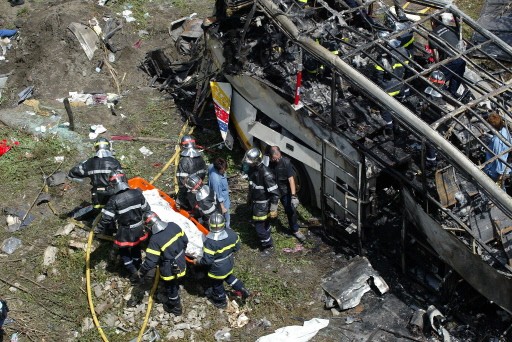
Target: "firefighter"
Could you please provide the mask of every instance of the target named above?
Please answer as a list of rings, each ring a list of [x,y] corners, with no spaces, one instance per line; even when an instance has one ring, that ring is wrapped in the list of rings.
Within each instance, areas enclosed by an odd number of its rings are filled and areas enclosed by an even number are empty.
[[[156,213],[149,211],[144,213],[143,220],[145,228],[152,233],[146,252],[146,257],[138,273],[139,278],[143,279],[147,273],[158,265],[160,268],[160,276],[163,281],[167,294],[167,302],[164,303],[164,310],[177,316],[182,315],[182,307],[179,292],[179,279],[186,275],[186,266],[185,253],[188,242],[188,238],[181,227],[172,221],[168,223],[161,220]],[[128,302],[128,306],[137,306],[142,300],[142,296],[133,296]]]
[[[252,218],[262,249],[261,256],[269,256],[273,250],[273,243],[271,235],[271,230],[269,218],[273,218],[277,217],[277,211],[279,196],[279,191],[273,174],[268,167],[263,164],[261,151],[257,148],[251,148],[246,153],[243,160],[249,167],[249,173],[248,175],[250,188],[249,199],[252,205]]]
[[[389,96],[402,98],[406,96],[408,89],[404,88],[402,81],[405,75],[405,65],[409,63],[407,58],[410,56],[406,49],[400,46],[400,42],[396,39],[387,40],[387,49],[389,52],[383,50],[377,58],[377,62],[374,66],[374,77],[376,84],[386,91]],[[393,137],[393,133],[394,127],[392,113],[387,109],[382,109],[381,116],[386,124],[384,131],[384,136]],[[385,39],[390,33],[383,31],[378,34],[381,39]]]
[[[299,205],[299,200],[296,193],[295,178],[294,179],[295,174],[291,162],[289,158],[282,156],[281,152],[278,146],[272,146],[269,152],[271,160],[268,167],[274,172],[275,179],[277,183],[280,194],[280,201],[283,206],[288,219],[289,228],[291,232],[301,243],[305,242],[306,238],[299,230],[296,207]]]
[[[125,268],[130,273],[130,281],[135,284],[140,280],[137,271],[141,263],[141,242],[148,238],[148,233],[144,231],[143,223],[142,219],[143,213],[150,209],[140,189],[130,189],[127,183],[126,177],[122,171],[117,170],[110,173],[109,181],[114,193],[110,198],[102,211],[102,216],[100,221],[94,229],[95,233],[104,233],[106,228],[112,226],[116,221],[117,225],[117,232],[114,241],[115,246],[119,248],[119,253]]]
[[[182,137],[180,144],[181,146],[180,158],[177,170],[177,175],[179,191],[177,195],[176,204],[178,208],[183,207],[187,210],[192,210],[195,205],[194,195],[187,191],[185,184],[186,178],[192,175],[196,175],[200,177],[201,180],[204,180],[207,171],[207,167],[200,151],[197,149],[194,136],[186,135]]]
[[[225,227],[225,220],[223,215],[219,213],[214,213],[209,219],[210,231],[204,242],[203,255],[201,258],[194,259],[193,263],[196,265],[204,265],[209,267],[208,272],[208,276],[211,282],[211,286],[206,292],[207,298],[212,302],[215,307],[223,309],[227,307],[226,293],[223,283],[226,282],[236,291],[237,295],[241,296],[244,300],[250,296],[249,292],[244,286],[243,282],[233,275],[234,259],[234,253],[240,249],[240,239],[237,233],[230,229]]]
[[[453,14],[449,13],[443,13],[440,18],[432,18],[431,24],[432,26],[432,31],[429,40],[429,46],[428,51],[432,51],[433,56],[432,61],[435,63],[442,61],[453,56],[455,54],[446,47],[450,47],[457,52],[464,49],[463,44],[459,37],[450,24],[454,22]],[[450,93],[454,98],[458,98],[457,91],[462,82],[466,67],[466,61],[459,57],[448,62],[440,67],[440,71],[444,73],[446,77],[446,82],[450,83],[448,89]]]
[[[121,166],[118,160],[114,158],[111,149],[111,143],[105,138],[99,138],[94,145],[96,153],[94,157],[82,162],[70,170],[68,174],[68,177],[73,180],[80,180],[88,177],[92,186],[91,191],[92,202],[93,208],[99,212],[105,205],[112,194],[109,188],[109,175],[114,170],[120,170]]]
[[[408,21],[407,17],[399,19],[394,18],[389,12],[386,16],[384,23],[386,27],[387,27],[395,33],[397,32],[406,30],[410,25]],[[414,32],[412,30],[404,32],[396,38],[399,42],[399,46],[405,48],[409,53],[412,57],[414,50],[414,44],[415,40],[414,36]]]
[[[202,217],[204,222],[207,223],[211,215],[217,212],[221,212],[220,204],[214,191],[210,189],[208,185],[204,184],[200,177],[196,175],[193,175],[186,178],[185,185],[187,188],[195,197],[196,206],[193,211],[196,217]]]

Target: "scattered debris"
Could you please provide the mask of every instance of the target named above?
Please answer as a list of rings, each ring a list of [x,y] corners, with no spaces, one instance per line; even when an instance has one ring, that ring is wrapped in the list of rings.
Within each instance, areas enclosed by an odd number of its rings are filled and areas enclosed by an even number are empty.
[[[86,54],[86,55],[90,61],[93,57],[99,43],[99,39],[95,31],[89,27],[83,24],[79,23],[71,23],[68,27],[73,33],[77,38],[79,42]]]
[[[0,75],[0,100],[2,97],[2,90],[6,87],[7,79],[8,81],[8,76]]]
[[[301,244],[297,244],[292,248],[283,248],[282,251],[286,253],[295,253],[300,252],[304,250],[304,248]]]
[[[7,254],[11,254],[22,245],[22,244],[21,240],[15,237],[12,237],[5,239],[2,244],[2,251]]]
[[[230,331],[231,329],[227,327],[222,328],[222,329],[217,331],[214,335],[214,337],[217,342],[224,341],[231,341],[231,335]]]
[[[34,216],[23,210],[18,210],[10,208],[4,208],[4,212],[6,215],[10,215],[16,217],[17,219],[18,220],[14,219],[13,224],[9,225],[7,230],[10,232],[13,232],[23,228],[29,225],[35,218]]]
[[[39,206],[40,204],[47,203],[51,200],[51,196],[50,194],[46,192],[41,192],[36,200],[36,205]]]
[[[58,248],[53,246],[48,246],[45,251],[44,253],[43,260],[43,264],[44,266],[48,266],[52,264],[56,261],[57,258]]]
[[[22,103],[27,99],[31,97],[33,92],[34,86],[29,86],[19,93],[18,96],[19,100],[18,101],[18,105]]]
[[[145,156],[143,157],[147,157],[153,154],[153,152],[145,146],[143,146],[138,150]]]
[[[13,144],[9,144],[7,140],[5,139],[4,139],[0,141],[0,156],[1,156],[9,151],[12,147],[20,145],[18,141],[14,141]]]
[[[326,302],[326,308],[331,308],[336,302],[341,310],[345,310],[357,306],[361,300],[362,296],[371,289],[370,281],[373,281],[373,285],[383,294],[389,290],[388,286],[385,282],[373,268],[366,257],[355,256],[351,261],[349,265],[335,272],[331,275],[323,279],[322,287],[328,295]]]
[[[122,15],[125,19],[128,22],[132,22],[137,20],[133,17],[133,12],[130,10],[123,10]]]
[[[426,311],[422,309],[417,309],[413,314],[409,322],[408,327],[412,334],[416,336],[418,336],[423,332],[424,322],[424,316],[426,312]]]
[[[234,300],[229,303],[229,304],[226,310],[226,312],[228,315],[228,320],[231,326],[235,328],[240,328],[244,326],[249,322],[249,318],[247,317],[246,312],[249,310],[245,308],[241,310],[238,304],[235,300]]]
[[[58,229],[54,236],[66,236],[70,234],[74,229],[75,228],[75,224],[73,223],[69,223],[65,225],[65,226]]]
[[[90,131],[89,135],[89,139],[93,140],[95,139],[101,134],[107,131],[107,130],[103,125],[99,124],[98,125],[94,125],[90,126],[91,133]]]
[[[314,318],[308,321],[305,321],[303,326],[290,326],[277,329],[275,333],[258,338],[255,342],[271,342],[275,341],[286,342],[304,342],[308,341],[316,335],[319,330],[324,328],[328,326],[329,320],[317,318]]]

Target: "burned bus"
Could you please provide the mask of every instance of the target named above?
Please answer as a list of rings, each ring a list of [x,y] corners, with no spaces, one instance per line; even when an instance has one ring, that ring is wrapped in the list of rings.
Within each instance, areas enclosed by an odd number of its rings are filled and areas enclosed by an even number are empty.
[[[429,255],[445,265],[443,270],[435,263],[425,263],[424,268],[436,276],[438,288],[447,285],[449,274],[457,274],[481,294],[507,311],[512,313],[512,200],[504,184],[497,185],[483,170],[497,159],[505,165],[505,176],[512,165],[506,158],[512,146],[510,138],[488,123],[491,113],[499,115],[507,129],[511,122],[512,68],[496,56],[495,51],[512,59],[512,48],[479,25],[449,1],[415,0],[389,7],[380,1],[366,0],[363,5],[351,0],[273,0],[231,1],[218,1],[216,17],[207,19],[204,38],[205,50],[196,80],[202,80],[196,100],[211,91],[224,137],[229,138],[228,123],[244,147],[276,145],[293,161],[300,186],[301,200],[321,209],[323,222],[337,222],[331,230],[353,233],[362,251],[367,227],[372,226],[390,203],[399,203],[394,215],[403,217],[401,232],[402,267],[405,271],[411,257]],[[434,29],[442,24],[457,38],[456,44],[445,39]],[[505,146],[497,155],[489,146],[491,138]],[[382,72],[394,89],[383,85],[375,75]],[[434,71],[441,71],[444,77],[433,77]],[[467,33],[471,33],[479,39],[467,39]],[[454,62],[464,70],[455,71]]]

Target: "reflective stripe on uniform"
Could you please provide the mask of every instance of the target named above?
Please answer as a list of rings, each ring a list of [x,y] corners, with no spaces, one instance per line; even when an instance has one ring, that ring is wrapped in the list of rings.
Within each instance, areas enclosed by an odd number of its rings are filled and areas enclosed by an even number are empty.
[[[233,268],[231,271],[224,275],[220,276],[212,274],[213,273],[208,273],[208,275],[210,278],[217,279],[223,279],[227,277],[228,276],[233,273]]]
[[[179,177],[188,177],[189,175],[189,173],[185,173],[181,172],[183,173],[177,173],[176,176]]]
[[[103,214],[111,217],[115,217],[115,213],[113,213],[104,209],[102,211]]]
[[[262,200],[260,201],[253,201],[253,203],[264,204],[262,203],[266,203],[270,200]]]
[[[129,227],[130,229],[138,227],[142,225],[144,223],[141,221],[137,222],[139,223],[131,224]]]
[[[162,246],[161,250],[162,252],[173,243],[179,238],[184,236],[184,232],[182,230],[181,232],[177,234],[173,237],[165,244]]]
[[[168,276],[162,276],[161,274],[161,279],[167,281],[173,280],[174,279],[183,277],[186,273],[186,268],[184,271],[176,275]]]
[[[268,216],[269,215],[266,215],[262,216],[253,216],[252,219],[256,221],[263,221],[267,220]]]
[[[148,248],[146,249],[146,253],[154,254],[155,255],[160,256],[161,254],[161,252],[159,251]]]
[[[264,187],[262,186],[260,186],[251,181],[249,183],[252,188],[257,189],[264,189]]]
[[[102,208],[106,205],[96,204],[98,205],[94,205],[93,208],[98,209]]]
[[[405,49],[406,48],[413,43],[415,39],[414,38],[413,36],[408,42],[402,45]]]
[[[133,209],[138,209],[142,207],[141,203],[136,205],[130,206],[126,208],[119,210],[118,213],[121,214],[125,213]]]
[[[238,238],[236,242],[225,247],[221,249],[214,251],[205,247],[203,247],[204,254],[205,253],[213,255],[218,254],[219,254],[231,248],[234,248],[239,241],[240,240],[238,236]],[[220,260],[214,260],[216,261],[220,261],[225,259],[218,259]]]
[[[87,172],[88,175],[99,174],[111,174],[109,173],[113,171],[109,169],[104,169],[106,170],[92,170]]]
[[[215,211],[216,209],[215,205],[213,205],[208,209],[203,211],[204,215],[205,213],[206,215],[211,213]]]
[[[399,94],[400,92],[400,90],[396,90],[398,91],[390,92],[387,93],[388,95],[393,97]]]
[[[272,191],[277,189],[278,188],[277,184],[267,189],[268,192],[272,192]]]

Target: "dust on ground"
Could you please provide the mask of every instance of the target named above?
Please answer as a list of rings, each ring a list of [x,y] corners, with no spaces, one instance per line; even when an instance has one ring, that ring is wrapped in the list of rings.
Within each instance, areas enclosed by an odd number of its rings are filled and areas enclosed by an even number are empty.
[[[0,62],[0,74],[10,74],[0,102],[1,117],[9,124],[0,126],[0,139],[15,139],[21,144],[0,158],[1,207],[28,210],[43,187],[43,177],[57,170],[65,171],[92,154],[91,141],[88,137],[91,125],[102,124],[108,129],[104,135],[150,136],[177,140],[184,122],[169,95],[148,86],[149,78],[138,67],[147,52],[161,47],[173,60],[179,59],[168,31],[173,20],[195,12],[202,18],[212,13],[213,3],[196,0],[109,1],[107,6],[99,6],[96,1],[26,1],[25,5],[12,8],[6,0],[0,3],[1,28],[19,27],[20,33],[5,61]],[[0,295],[9,301],[13,323],[5,326],[8,333],[21,332],[21,341],[99,341],[98,334],[88,321],[90,314],[85,291],[84,252],[79,243],[85,239],[88,230],[75,225],[72,233],[56,236],[55,232],[68,224],[64,214],[90,199],[88,184],[68,183],[48,189],[51,204],[34,205],[30,212],[36,218],[29,226],[15,233],[0,229],[0,241],[12,236],[21,239],[23,246],[11,255],[0,254]],[[255,295],[243,308],[250,322],[242,328],[231,328],[232,340],[249,341],[287,325],[302,325],[303,321],[315,317],[332,318],[333,312],[324,309],[320,280],[323,275],[344,266],[354,254],[350,248],[341,251],[323,242],[322,237],[310,230],[304,250],[296,253],[284,253],[283,248],[295,248],[296,241],[285,233],[283,213],[273,227],[277,253],[267,260],[259,256],[255,234],[249,223],[250,212],[246,204],[246,182],[236,176],[243,151],[237,145],[233,151],[222,150],[206,151],[206,159],[224,156],[230,163],[233,208],[232,225],[241,235],[244,246],[237,256],[235,273]],[[92,277],[98,314],[110,341],[126,341],[136,337],[145,311],[126,311],[125,304],[130,288],[119,266],[108,259],[110,244],[96,241],[92,261]],[[182,290],[184,313],[183,319],[175,319],[162,312],[160,303],[155,304],[153,325],[164,337],[176,330],[183,332],[169,337],[200,341],[213,341],[215,332],[229,325],[227,314],[207,305],[199,276],[192,271]],[[116,17],[124,27],[114,35],[113,42],[118,49],[112,71],[105,67],[98,74],[94,69],[107,52],[99,49],[90,61],[68,27],[71,22],[86,23],[94,17],[102,23],[103,17]],[[114,142],[114,149],[128,175],[152,179],[174,153],[174,144],[131,142]],[[122,96],[115,108],[115,115],[104,105],[73,107],[76,129],[74,134],[66,135],[66,127],[57,125],[55,133],[28,134],[50,120],[62,124],[68,120],[62,104],[57,99],[66,97],[70,91],[89,93],[117,93]],[[200,143],[209,146],[221,141],[211,110],[205,114],[204,123],[210,129],[196,129],[195,133]],[[23,105],[17,107],[18,93],[28,86],[34,86],[34,96],[48,116],[28,115],[34,108]],[[173,193],[173,172],[171,167],[154,185],[169,193]],[[335,322],[371,309],[371,301],[351,310],[336,314]],[[344,341],[343,335],[336,330],[318,335],[317,341]],[[57,247],[56,261],[48,266],[42,263],[48,246]],[[137,21],[128,24],[119,14],[131,6]],[[399,279],[391,268],[381,270],[392,279]],[[391,282],[393,293],[401,293],[401,283]],[[145,145],[153,154],[145,156],[138,150]],[[300,210],[305,223],[312,215],[305,210]],[[54,159],[58,156],[64,156],[62,164]],[[373,260],[383,259],[377,252]],[[194,321],[197,325],[179,325]],[[381,301],[373,295],[372,300]]]

